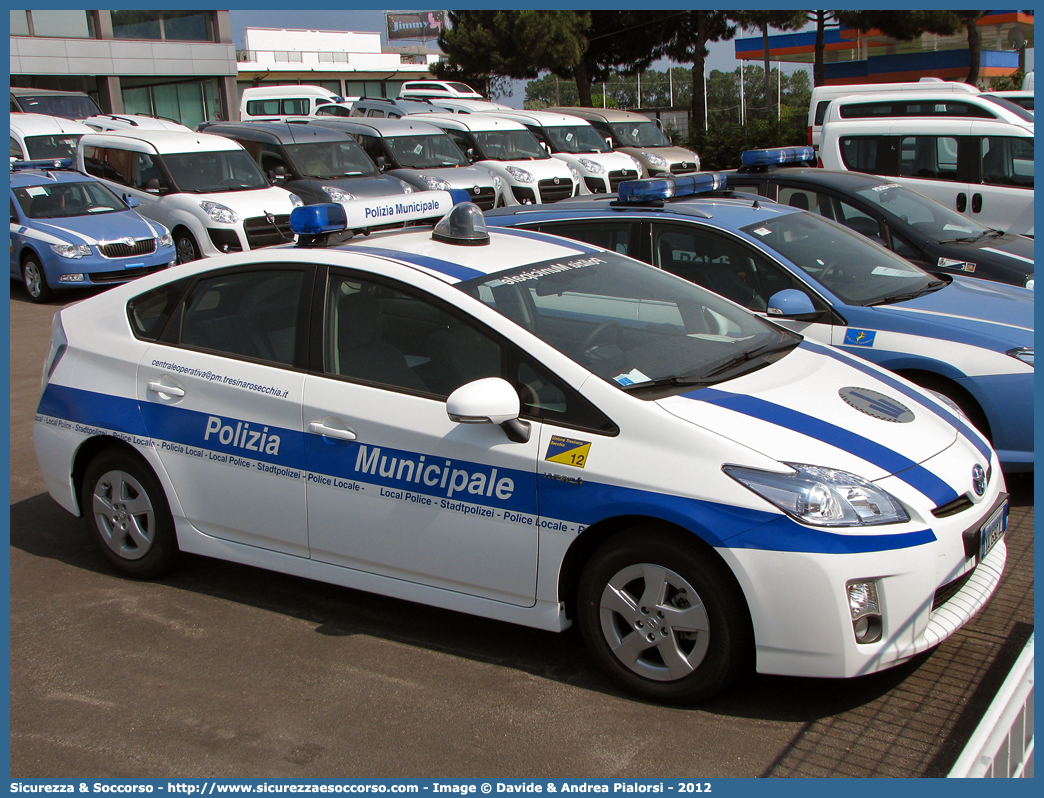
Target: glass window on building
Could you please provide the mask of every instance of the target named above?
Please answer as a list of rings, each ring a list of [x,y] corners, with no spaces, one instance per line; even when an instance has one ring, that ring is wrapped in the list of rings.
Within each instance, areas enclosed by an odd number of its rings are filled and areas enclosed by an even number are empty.
[[[111,17],[114,37],[118,39],[160,39],[160,16],[161,12],[153,10],[111,10]]]
[[[345,80],[345,96],[363,97],[365,93],[365,82],[361,81],[351,81]]]
[[[30,31],[28,21],[27,12],[23,10],[10,10],[10,35],[15,36],[26,36],[30,35]]]
[[[33,34],[37,37],[78,38],[91,38],[91,33],[87,11],[60,10],[32,11]],[[12,15],[12,33],[14,33],[13,26],[13,12]]]
[[[325,81],[316,81],[314,85],[317,85],[330,91],[331,91],[339,96],[341,95],[341,85],[339,80],[334,80],[332,81],[329,80]]]
[[[212,37],[208,28],[208,12],[202,11],[162,11],[164,34],[165,40],[192,41],[210,41]]]

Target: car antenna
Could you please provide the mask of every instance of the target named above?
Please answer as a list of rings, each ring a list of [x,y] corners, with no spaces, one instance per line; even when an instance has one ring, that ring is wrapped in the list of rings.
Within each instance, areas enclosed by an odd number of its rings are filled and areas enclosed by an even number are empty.
[[[758,200],[754,200],[752,207],[754,209],[760,209],[761,207]]]

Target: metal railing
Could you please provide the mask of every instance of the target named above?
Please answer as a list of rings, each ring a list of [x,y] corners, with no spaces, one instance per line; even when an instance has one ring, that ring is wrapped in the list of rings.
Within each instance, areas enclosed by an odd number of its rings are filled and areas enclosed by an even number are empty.
[[[1031,635],[1018,659],[948,776],[952,778],[968,777],[981,778],[1033,777],[1034,728],[1033,721],[1034,674],[1034,636]]]

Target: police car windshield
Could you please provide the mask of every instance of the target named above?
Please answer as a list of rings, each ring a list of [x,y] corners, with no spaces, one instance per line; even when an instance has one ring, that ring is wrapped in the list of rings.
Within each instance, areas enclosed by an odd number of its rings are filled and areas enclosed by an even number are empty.
[[[438,135],[427,135],[388,137],[384,139],[397,165],[403,168],[435,168],[467,166],[467,160],[449,136],[444,134]]]
[[[244,150],[229,150],[225,151],[194,152],[163,155],[163,159],[177,187],[182,191],[192,193],[216,193],[263,188],[269,185],[256,164]]]
[[[576,125],[572,126],[550,126],[544,129],[551,144],[552,152],[574,153],[609,152],[610,150],[606,143],[590,125]]]
[[[61,134],[53,135],[28,136],[24,138],[24,144],[27,151],[29,160],[40,160],[54,158],[67,158],[75,156],[76,148],[82,134]]]
[[[644,122],[610,123],[610,127],[621,146],[640,147],[668,147],[673,146],[653,121]]]
[[[95,182],[74,182],[72,183],[57,183],[13,189],[14,194],[24,214],[33,219],[91,216],[119,211],[125,211],[129,208],[112,192],[103,185]]]
[[[806,212],[795,212],[764,220],[740,229],[766,248],[776,251],[846,303],[854,305],[869,305],[901,301],[944,286],[947,281],[936,281],[930,274],[867,238],[820,216]]]
[[[527,130],[492,130],[488,131],[473,131],[472,134],[479,148],[480,160],[512,161],[519,160],[543,160],[551,157],[540,145],[537,139]]]
[[[379,173],[372,161],[362,148],[353,140],[327,142],[314,142],[301,144],[287,145],[286,150],[297,166],[299,172],[305,176],[326,179],[344,177],[375,176]]]
[[[780,329],[696,285],[617,254],[603,251],[519,266],[458,284],[459,288],[493,308],[599,376],[625,390],[649,398],[731,379],[781,358],[802,340],[799,335]]]
[[[898,217],[935,241],[948,242],[984,237],[989,231],[953,210],[903,186],[890,183],[885,183],[854,191],[863,199],[877,206],[886,213]]]

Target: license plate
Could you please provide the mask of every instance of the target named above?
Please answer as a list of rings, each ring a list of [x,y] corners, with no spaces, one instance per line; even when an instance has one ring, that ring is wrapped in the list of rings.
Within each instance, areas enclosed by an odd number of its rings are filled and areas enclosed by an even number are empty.
[[[981,562],[994,545],[1002,538],[1006,530],[1008,515],[1008,503],[1006,502],[980,527],[980,544],[979,561]]]

